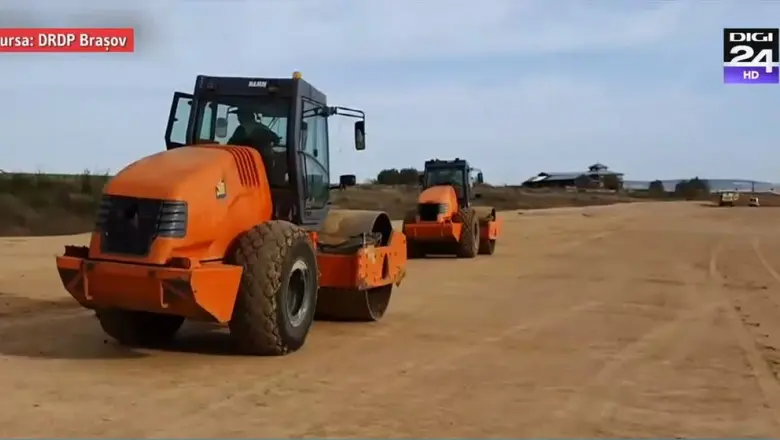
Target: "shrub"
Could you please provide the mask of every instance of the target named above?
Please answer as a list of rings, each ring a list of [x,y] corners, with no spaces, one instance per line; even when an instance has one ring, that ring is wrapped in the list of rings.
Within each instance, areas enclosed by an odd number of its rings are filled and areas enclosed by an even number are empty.
[[[613,174],[608,174],[603,176],[602,181],[604,188],[607,189],[617,191],[622,190],[623,185],[621,179],[617,175]]]
[[[404,168],[400,170],[394,168],[392,169],[386,169],[379,172],[376,179],[376,184],[385,185],[416,185],[419,181],[419,176],[420,172],[414,168]]]
[[[709,184],[706,180],[695,177],[688,180],[683,180],[677,183],[675,187],[674,194],[677,197],[685,198],[687,200],[694,200],[698,199],[709,198],[710,194],[710,189]]]
[[[666,192],[665,186],[661,180],[655,180],[650,183],[648,189],[649,194],[654,197],[665,196]]]

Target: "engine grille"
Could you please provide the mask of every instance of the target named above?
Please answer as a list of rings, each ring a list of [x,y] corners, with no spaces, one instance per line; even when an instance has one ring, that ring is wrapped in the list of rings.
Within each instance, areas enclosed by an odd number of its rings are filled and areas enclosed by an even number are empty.
[[[96,227],[101,234],[102,252],[138,256],[147,256],[154,241],[157,237],[182,237],[186,235],[187,217],[187,202],[105,195],[102,199],[97,218]]]
[[[418,211],[421,221],[437,221],[438,216],[441,212],[441,205],[437,203],[422,203],[418,205]]]

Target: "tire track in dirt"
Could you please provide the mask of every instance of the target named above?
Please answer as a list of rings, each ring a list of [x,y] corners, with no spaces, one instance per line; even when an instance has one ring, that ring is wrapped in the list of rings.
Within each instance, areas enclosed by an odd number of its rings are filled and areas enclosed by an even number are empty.
[[[773,268],[771,264],[762,253],[760,244],[760,240],[758,237],[754,237],[750,243],[753,251],[756,257],[761,265],[766,271],[774,280],[780,286],[780,274]],[[780,307],[780,301],[778,301],[777,297],[772,295],[767,295],[767,298],[777,306]]]
[[[713,290],[729,304],[726,314],[732,331],[750,367],[765,401],[766,406],[770,413],[776,426],[780,429],[780,386],[772,370],[758,348],[755,339],[745,326],[737,311],[736,305],[723,288],[725,280],[718,266],[719,257],[725,244],[721,240],[711,251],[709,263],[709,273],[713,282]]]
[[[693,301],[693,309],[680,312],[671,320],[660,324],[650,329],[639,338],[624,346],[621,350],[609,357],[592,378],[583,383],[578,392],[565,402],[561,408],[553,412],[553,418],[559,422],[564,430],[580,423],[597,423],[612,415],[618,407],[618,402],[609,397],[616,395],[614,390],[602,399],[591,399],[590,395],[597,389],[605,388],[619,375],[620,371],[628,368],[660,350],[668,350],[674,347],[672,356],[678,358],[687,353],[690,347],[679,346],[677,337],[683,330],[687,330],[691,320],[699,321],[717,311],[724,306],[723,301],[713,301],[699,294],[698,289],[693,283],[686,283],[686,289],[694,298],[704,300],[700,302]],[[675,266],[680,272],[684,269],[676,262]],[[697,332],[704,332],[705,327],[701,325]],[[691,270],[686,266],[684,270]],[[535,432],[530,436],[537,436]]]
[[[547,315],[543,318],[530,320],[523,324],[513,326],[498,334],[485,338],[477,343],[471,342],[464,348],[445,356],[423,355],[415,357],[416,362],[404,364],[402,368],[391,369],[377,376],[377,370],[372,370],[371,378],[360,378],[350,381],[351,385],[350,389],[357,389],[361,382],[370,382],[370,393],[350,398],[352,408],[362,406],[361,402],[365,401],[365,405],[369,405],[379,396],[387,396],[388,392],[402,393],[404,389],[408,389],[413,383],[422,381],[428,374],[440,371],[450,365],[462,365],[467,358],[479,358],[479,353],[489,351],[497,344],[501,344],[507,339],[514,338],[513,343],[530,342],[543,332],[551,329],[582,313],[588,313],[605,306],[604,298],[598,298],[560,312]],[[608,237],[624,228],[626,218],[612,224],[607,230],[592,234],[580,241],[569,242],[569,246],[559,246],[553,254],[561,253],[561,249],[569,250],[591,241]],[[319,424],[313,423],[313,428],[292,433],[292,437],[303,437],[317,435],[327,431],[328,420],[322,420]],[[625,289],[615,289],[616,295],[622,295]],[[336,413],[331,415],[337,420],[342,413]],[[350,409],[343,409],[345,415],[351,413]],[[527,332],[518,336],[523,331]],[[295,410],[291,406],[290,411]]]
[[[371,396],[376,396],[412,381],[420,374],[430,372],[486,349],[488,345],[496,344],[523,331],[529,332],[522,339],[531,338],[537,333],[547,328],[552,327],[578,313],[596,308],[601,303],[592,301],[574,306],[568,309],[541,316],[529,322],[509,328],[503,332],[466,344],[464,349],[458,350],[447,356],[437,356],[433,359],[422,359],[416,358],[414,362],[400,364],[377,364],[369,375],[354,375],[346,379],[341,383],[353,385],[367,381]],[[266,393],[270,389],[283,385],[286,377],[269,386],[245,390],[239,393],[234,393],[222,400],[191,412],[184,418],[180,418],[163,430],[156,430],[143,434],[157,437],[167,437],[179,435],[184,427],[190,426],[193,420],[202,417],[202,412],[212,412],[249,395]],[[273,403],[274,411],[283,414],[289,414],[290,420],[274,419],[282,426],[300,419],[294,410],[300,405],[295,401],[278,399]],[[318,363],[317,370],[310,373],[312,378],[298,375],[295,380],[314,380],[319,371],[328,369],[328,362],[322,364]],[[307,424],[311,425],[322,424],[338,418],[328,414],[323,420],[307,419]],[[307,427],[294,435],[284,434],[290,437],[305,437],[311,429]],[[327,360],[334,360],[338,363],[344,363],[344,357],[333,357],[329,356]],[[404,371],[414,371],[414,375],[404,375]],[[348,348],[359,352],[354,345]],[[355,396],[355,398],[371,398],[366,396]]]
[[[401,328],[399,333],[382,333],[375,337],[349,344],[340,345],[338,349],[331,351],[325,359],[318,358],[316,370],[303,373],[299,370],[290,369],[276,375],[274,380],[266,382],[260,387],[236,387],[224,393],[223,398],[187,411],[187,416],[177,418],[176,423],[169,425],[164,431],[157,430],[148,434],[158,437],[163,437],[173,435],[185,427],[191,426],[194,420],[202,417],[202,413],[215,411],[243,398],[253,395],[267,393],[271,390],[283,387],[291,380],[299,381],[307,379],[306,375],[310,375],[312,381],[316,383],[316,376],[331,365],[343,364],[346,354],[352,352],[361,352],[368,348],[381,344],[381,340],[392,337],[394,339],[410,336]],[[542,328],[552,326],[578,313],[598,306],[601,302],[587,302],[535,319],[530,323],[526,322],[512,327],[499,334],[490,336],[469,345],[467,349],[459,351],[451,356],[431,361],[422,365],[388,365],[383,374],[381,368],[373,370],[371,375],[359,380],[370,380],[372,392],[378,384],[383,382],[377,376],[389,377],[398,376],[398,371],[413,368],[417,371],[434,369],[483,349],[485,344],[493,344],[522,331],[534,332]],[[568,242],[551,250],[548,255],[570,250],[596,240],[603,239],[617,232],[625,221],[622,219],[609,225],[607,229]],[[531,275],[544,267],[548,262],[540,258],[536,263],[524,266],[521,274],[514,275]],[[285,400],[274,401],[274,408],[286,405]],[[387,380],[387,387],[397,386],[397,381]]]
[[[774,284],[780,286],[780,276],[762,251],[760,237],[754,237],[750,242],[752,251],[759,265],[751,264],[750,268],[761,267],[760,272],[771,279],[767,284],[749,284],[753,289],[753,293],[750,297],[751,302],[741,302],[739,313],[746,325],[751,326],[750,333],[754,335],[759,350],[776,379],[780,381],[780,357],[777,352],[780,347],[780,326],[777,322],[780,311],[780,302],[777,289],[770,289],[769,285]],[[754,274],[753,279],[761,279]]]
[[[527,332],[521,339],[531,339],[541,331],[559,324],[576,315],[596,308],[602,305],[603,301],[588,301],[511,327],[501,332],[479,340],[467,342],[465,348],[455,351],[450,355],[443,356],[423,353],[414,357],[415,361],[402,364],[373,364],[370,375],[353,375],[347,378],[345,383],[349,383],[352,389],[363,382],[368,382],[367,387],[371,390],[369,394],[360,397],[370,399],[386,391],[401,388],[418,379],[423,375],[488,349],[492,346],[523,331]],[[624,227],[627,219],[622,218],[605,225],[606,229],[571,240],[550,250],[546,255],[553,255],[568,251],[596,240],[607,238]],[[214,411],[236,400],[258,394],[261,390],[255,389],[228,396],[225,400],[198,411]],[[532,275],[550,262],[540,258],[536,263],[524,266],[523,274],[515,274],[519,276]],[[157,436],[171,435],[189,423],[185,421],[161,432],[157,430],[150,434]],[[280,412],[293,414],[295,403],[288,400],[275,400],[274,409],[291,405],[288,411]],[[414,336],[402,330],[393,334],[393,342],[398,343],[400,338],[410,338]],[[265,391],[283,386],[286,378],[270,387],[263,387]],[[310,434],[310,430],[303,430],[293,436],[305,436]],[[321,365],[317,372],[328,370],[328,365]],[[369,361],[362,354],[361,361]],[[302,378],[299,374],[296,378],[299,382]],[[328,419],[320,422],[327,425]],[[316,381],[316,377],[312,377],[311,381]],[[352,346],[353,351],[359,347]],[[192,417],[198,417],[196,412]],[[308,380],[304,375],[303,380]]]
[[[585,385],[581,395],[591,394],[586,390],[609,386],[609,382],[614,382],[622,370],[624,375],[627,370],[643,365],[648,359],[664,353],[665,364],[676,365],[697,348],[698,343],[707,338],[712,327],[711,318],[727,309],[730,305],[722,299],[708,294],[702,290],[700,283],[691,280],[691,273],[696,270],[693,264],[677,261],[671,265],[679,279],[687,280],[684,285],[687,305],[693,309],[679,313],[673,321],[656,328],[614,357],[618,358],[605,365],[594,378]],[[594,425],[612,420],[621,406],[619,402],[620,387],[610,387],[601,399],[588,401],[582,397],[578,403],[569,408],[569,414],[580,414],[579,420]],[[712,281],[708,270],[707,274],[708,282]]]
[[[529,320],[524,323],[508,328],[504,331],[470,344],[462,344],[466,347],[443,356],[432,353],[414,357],[416,362],[403,364],[403,368],[390,369],[382,372],[379,378],[374,374],[369,377],[363,377],[350,381],[350,389],[359,389],[363,383],[370,383],[371,392],[350,398],[350,405],[345,408],[340,408],[326,418],[311,420],[309,428],[292,433],[290,437],[310,437],[328,431],[329,420],[347,416],[353,413],[355,407],[369,406],[379,399],[397,400],[399,395],[409,395],[435,373],[441,371],[450,374],[447,367],[453,365],[463,365],[475,359],[484,359],[483,354],[492,350],[510,338],[513,344],[529,343],[543,333],[563,324],[578,315],[595,311],[604,306],[603,300],[590,300],[577,306]],[[439,392],[451,392],[451,389],[443,389]],[[289,411],[293,411],[294,407],[290,406]]]
[[[259,382],[234,381],[225,388],[213,387],[218,394],[207,401],[194,395],[189,408],[180,409],[166,402],[181,402],[180,391],[163,389],[152,397],[149,404],[162,406],[161,417],[167,413],[176,422],[175,426],[169,426],[164,432],[175,431],[179,429],[190,429],[205,412],[229,406],[242,397],[288,388],[294,381],[317,382],[318,371],[331,365],[341,368],[348,362],[349,354],[361,352],[383,343],[384,339],[408,336],[402,327],[388,332],[366,332],[342,341],[336,341],[337,336],[327,337],[328,342],[320,346],[321,354],[317,359],[274,361],[258,359],[259,375],[263,380]],[[76,309],[54,313],[50,310],[0,322],[0,338],[4,329],[47,325],[51,322],[86,317],[92,312],[87,310]],[[540,257],[558,252],[564,252],[593,241],[605,238],[622,228],[627,219],[619,218],[611,222],[609,218],[602,222],[608,229],[589,234],[582,232],[566,242],[549,248]],[[540,317],[536,325],[541,325],[546,320],[552,325],[593,305],[581,304],[569,311],[564,310],[546,318]],[[523,331],[532,331],[527,323],[506,330],[505,334],[491,335],[483,340],[481,344],[493,344],[512,334]],[[187,375],[199,380],[213,373],[213,366],[198,367],[195,362],[187,362]],[[543,263],[534,263],[521,268],[520,273],[512,273],[513,277],[532,273],[545,265],[544,258],[539,258]],[[134,418],[134,411],[125,412],[114,422],[128,422]],[[238,373],[249,368],[249,364],[240,360],[231,368]],[[279,395],[279,404],[292,404],[293,396]],[[179,353],[168,359],[176,363],[182,359]],[[156,364],[166,360],[165,356],[158,356]],[[65,333],[62,344],[69,343]],[[188,355],[189,359],[196,359],[197,355]],[[324,345],[333,349],[322,349]],[[469,352],[461,355],[468,356]],[[389,370],[389,374],[396,370]]]

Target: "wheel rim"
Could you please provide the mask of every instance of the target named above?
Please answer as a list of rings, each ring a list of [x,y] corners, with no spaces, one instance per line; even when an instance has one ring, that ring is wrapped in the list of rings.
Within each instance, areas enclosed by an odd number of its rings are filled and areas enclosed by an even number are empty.
[[[302,260],[298,260],[292,266],[288,282],[286,307],[288,317],[292,326],[297,327],[303,322],[309,308],[310,284],[309,275],[310,271],[306,262]]]

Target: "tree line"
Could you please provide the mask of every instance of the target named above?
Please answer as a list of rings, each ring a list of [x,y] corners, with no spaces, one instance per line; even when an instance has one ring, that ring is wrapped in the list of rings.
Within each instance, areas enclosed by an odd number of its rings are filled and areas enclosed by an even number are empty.
[[[667,191],[665,186],[661,180],[655,180],[650,183],[648,189],[649,194],[654,197],[660,197],[669,196],[691,200],[710,197],[711,189],[708,180],[695,177],[691,179],[682,180],[675,184],[673,191]]]
[[[690,179],[678,181],[672,191],[668,191],[661,180],[655,180],[650,182],[647,192],[654,197],[670,197],[690,199],[696,199],[710,196],[710,186],[708,180],[695,177]],[[382,185],[417,185],[422,171],[412,167],[399,169],[394,168],[381,170],[370,183]],[[605,175],[602,179],[603,188],[613,190],[622,190],[622,182],[616,175]],[[584,189],[594,187],[597,183],[586,174],[574,180],[575,186]]]
[[[414,168],[407,168],[397,169],[393,168],[391,169],[386,169],[379,172],[376,178],[372,183],[383,185],[415,185],[419,183],[419,176],[423,172]]]

